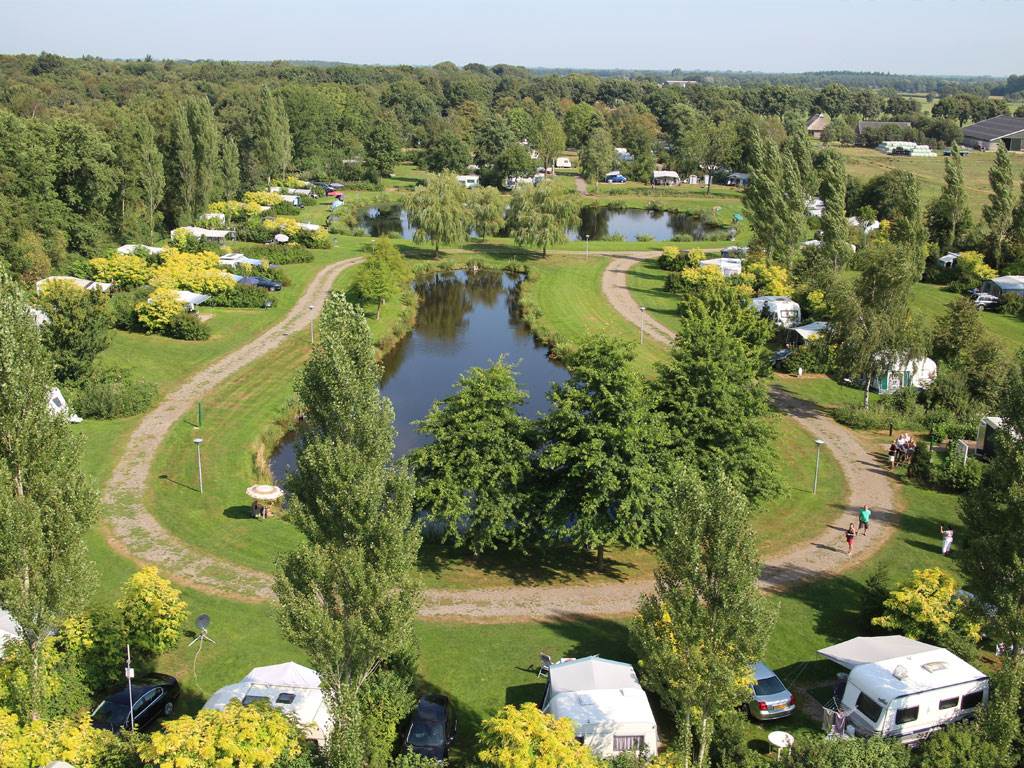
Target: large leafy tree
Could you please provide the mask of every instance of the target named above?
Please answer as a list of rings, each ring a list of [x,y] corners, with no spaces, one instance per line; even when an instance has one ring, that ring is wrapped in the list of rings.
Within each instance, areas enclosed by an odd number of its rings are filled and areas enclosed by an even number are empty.
[[[530,463],[533,451],[529,439],[530,422],[516,411],[526,400],[528,394],[518,388],[513,367],[500,360],[488,369],[473,368],[460,376],[455,393],[435,404],[425,418],[417,424],[419,431],[432,438],[431,442],[416,451],[412,459],[417,478],[417,501],[433,520],[442,525],[448,539],[477,553],[500,547],[522,547],[533,524],[527,504]]]
[[[41,307],[49,319],[41,327],[42,340],[53,360],[57,379],[62,382],[79,380],[88,375],[98,354],[108,346],[111,323],[105,295],[98,291],[87,291],[70,284],[58,282],[47,287],[41,299]]]
[[[829,335],[838,344],[837,363],[841,371],[864,387],[864,407],[868,408],[870,388],[875,377],[918,357],[925,351],[925,335],[911,307],[911,289],[920,277],[920,263],[915,252],[904,245],[892,242],[883,236],[876,236],[864,253],[864,268],[851,287],[848,282],[837,282],[831,297],[834,310]]]
[[[400,156],[401,145],[397,121],[392,113],[384,112],[377,117],[371,125],[368,133],[363,142],[364,151],[363,168],[367,179],[375,183],[382,178],[390,176]]]
[[[165,184],[163,158],[157,146],[155,130],[147,117],[136,108],[121,110],[113,130],[113,146],[117,160],[118,174],[117,190],[113,201],[112,216],[120,236],[128,240],[144,240],[152,236],[156,226],[156,214],[164,193]]]
[[[1024,442],[1020,439],[1024,432],[1024,358],[1018,357],[1008,374],[998,411],[1003,418],[1003,428],[997,436],[997,450],[986,466],[980,485],[962,496],[960,514],[966,528],[965,544],[961,557],[963,571],[979,600],[996,608],[988,634],[997,640],[1020,646],[1024,639],[1024,542],[1007,532],[1019,530],[1024,523]]]
[[[558,118],[551,112],[546,110],[539,115],[534,133],[536,148],[545,167],[553,167],[555,157],[566,147],[566,135]]]
[[[410,223],[417,228],[415,239],[420,242],[427,241],[433,242],[435,257],[442,245],[461,244],[467,236],[470,222],[470,214],[466,205],[467,197],[465,188],[459,183],[454,174],[429,175],[424,185],[416,190],[410,199],[408,207]]]
[[[479,741],[480,749],[477,756],[481,765],[487,768],[553,768],[557,766],[565,768],[598,768],[599,763],[589,748],[577,742],[573,723],[565,718],[557,719],[541,711],[536,704],[530,702],[518,707],[507,705],[482,723]]]
[[[738,159],[737,150],[738,136],[733,122],[724,119],[716,121],[684,104],[674,105],[670,116],[672,143],[672,160],[676,170],[685,173],[697,171],[709,178],[705,191],[709,195],[711,177],[716,171]]]
[[[477,237],[485,238],[499,234],[505,224],[505,218],[506,198],[496,189],[492,187],[479,187],[471,192],[469,196],[469,209],[472,229]]]
[[[969,233],[972,225],[964,181],[963,165],[958,145],[953,144],[952,153],[945,161],[944,183],[941,195],[928,207],[927,220],[931,238],[944,249],[956,249]]]
[[[334,723],[330,741],[331,764],[348,767],[378,764],[392,747],[398,723],[412,704],[408,672],[412,652],[413,626],[419,586],[415,570],[420,537],[412,522],[414,486],[410,474],[390,461],[394,445],[393,408],[378,390],[383,369],[375,358],[371,334],[361,313],[339,294],[332,294],[322,312],[320,337],[300,375],[297,390],[307,419],[296,472],[289,484],[293,493],[290,518],[306,538],[301,547],[284,558],[274,586],[281,605],[280,619],[286,636],[306,651],[319,673]]]
[[[645,382],[630,366],[634,351],[624,343],[604,337],[590,337],[565,359],[570,372],[569,380],[550,389],[551,409],[541,422],[543,449],[539,462],[544,507],[549,518],[548,529],[555,540],[569,539],[579,550],[597,549],[599,560],[608,545],[642,546],[657,540],[664,526],[666,483],[674,465],[667,448],[668,437],[661,417],[654,411]]]
[[[194,145],[184,105],[180,103],[170,103],[165,110],[160,146],[164,161],[165,193],[162,205],[166,225],[169,229],[192,222],[196,211],[196,174]]]
[[[538,186],[519,187],[513,195],[510,206],[508,222],[510,232],[516,245],[541,249],[543,257],[547,255],[548,248],[566,240],[566,230],[579,222],[579,204],[575,195],[558,190],[551,183],[543,183]]]
[[[67,228],[71,249],[84,253],[92,252],[107,238],[109,205],[117,190],[117,176],[114,151],[106,137],[95,125],[78,118],[61,118],[54,123],[55,159],[54,191],[64,202],[69,210]]]
[[[611,134],[601,126],[590,132],[580,151],[580,163],[583,176],[589,181],[595,181],[602,178],[612,169],[615,158],[615,154]]]
[[[681,324],[672,346],[670,361],[659,366],[654,386],[659,411],[666,419],[675,451],[690,458],[702,475],[708,478],[723,469],[750,498],[769,497],[778,487],[772,456],[773,427],[765,382],[767,351],[766,345],[772,334],[770,323],[756,314],[738,291],[716,275],[690,285],[686,300],[680,303]]]
[[[989,195],[989,202],[983,208],[982,213],[989,230],[990,251],[994,263],[997,268],[1001,267],[1004,261],[1004,246],[1013,221],[1013,212],[1015,205],[1015,189],[1013,168],[1009,154],[1003,145],[999,145],[995,159],[989,171],[989,180],[992,191]]]
[[[471,161],[472,155],[470,146],[456,131],[451,123],[435,118],[427,126],[419,161],[427,170],[437,173],[447,171],[462,173]]]
[[[83,539],[98,512],[97,497],[81,470],[79,442],[72,436],[65,418],[48,410],[49,393],[53,380],[53,362],[40,341],[39,333],[20,291],[6,274],[0,274],[0,487],[0,602],[19,625],[19,638],[27,650],[28,701],[23,702],[25,710],[33,720],[47,711],[44,656],[47,638],[84,605],[90,581],[91,571]]]
[[[390,299],[401,292],[403,285],[411,279],[411,271],[388,237],[384,236],[376,240],[371,251],[367,256],[356,277],[355,286],[361,296],[375,302],[377,306],[376,316],[379,320],[382,307]]]
[[[690,473],[682,473],[671,490],[672,521],[661,541],[658,552],[659,565],[655,573],[655,592],[641,598],[637,615],[630,624],[631,643],[640,660],[641,678],[675,718],[682,753],[692,758],[695,768],[709,765],[714,717],[738,706],[749,696],[750,667],[763,654],[774,619],[773,609],[756,584],[760,569],[755,540],[750,527],[748,501],[723,474],[703,482]]]

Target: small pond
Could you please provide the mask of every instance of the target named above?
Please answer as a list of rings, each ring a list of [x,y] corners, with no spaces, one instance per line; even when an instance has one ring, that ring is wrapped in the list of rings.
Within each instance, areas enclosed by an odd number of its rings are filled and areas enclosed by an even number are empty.
[[[545,395],[551,383],[564,381],[569,374],[549,358],[546,347],[537,342],[520,316],[518,305],[519,277],[488,269],[473,273],[461,272],[435,274],[417,280],[415,287],[419,300],[416,326],[384,358],[383,394],[391,399],[396,413],[396,454],[401,455],[428,442],[410,423],[424,417],[434,402],[449,395],[460,374],[473,366],[486,367],[503,355],[510,362],[515,363],[519,387],[530,395],[519,411],[532,418],[547,408]],[[278,447],[269,461],[275,478],[280,482],[294,465],[298,438],[293,432]]]
[[[700,215],[639,209],[622,208],[611,206],[586,206],[581,209],[581,223],[579,227],[568,231],[567,235],[570,240],[581,240],[588,236],[591,241],[607,240],[611,236],[620,236],[627,241],[636,241],[638,236],[648,235],[659,241],[670,241],[676,236],[682,236],[689,240],[728,239],[728,229],[705,221]],[[417,229],[410,224],[407,212],[400,204],[376,208],[369,208],[359,215],[359,227],[371,237],[388,236],[397,239],[411,240]]]
[[[581,223],[578,229],[570,230],[568,234],[571,240],[581,240],[588,237],[592,240],[606,240],[613,235],[618,235],[627,241],[636,241],[639,236],[649,236],[658,241],[672,240],[676,236],[682,236],[689,240],[728,239],[727,228],[703,221],[702,216],[685,213],[623,208],[611,206],[587,206],[581,209]]]

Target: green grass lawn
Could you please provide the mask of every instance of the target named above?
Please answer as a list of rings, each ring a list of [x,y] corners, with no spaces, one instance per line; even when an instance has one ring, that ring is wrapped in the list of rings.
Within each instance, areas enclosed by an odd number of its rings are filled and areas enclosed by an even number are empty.
[[[917,158],[888,156],[874,149],[851,147],[834,147],[844,159],[848,173],[854,178],[863,181],[891,170],[907,170],[914,174],[920,185],[922,202],[927,203],[939,196],[943,182],[945,158],[940,154],[934,158]],[[963,161],[965,186],[969,205],[977,221],[990,190],[987,174],[995,156],[995,152],[971,152]],[[1018,153],[1010,153],[1017,176],[1024,170],[1024,157]]]
[[[1004,351],[1014,354],[1024,345],[1024,322],[1013,316],[984,310],[980,315],[982,324],[1004,347]],[[912,299],[914,308],[929,325],[945,313],[949,304],[956,298],[957,294],[944,290],[943,286],[926,283],[916,283],[912,289]]]

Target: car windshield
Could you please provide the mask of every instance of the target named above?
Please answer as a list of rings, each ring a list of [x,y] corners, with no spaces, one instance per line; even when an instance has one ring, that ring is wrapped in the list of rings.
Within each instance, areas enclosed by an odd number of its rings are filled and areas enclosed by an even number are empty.
[[[94,722],[121,725],[125,723],[129,716],[129,707],[125,704],[112,702],[105,699],[95,710],[92,715]]]
[[[779,694],[785,692],[786,688],[778,677],[773,675],[773,676],[756,680],[754,687],[755,696],[767,696]]]
[[[444,739],[443,726],[440,722],[434,721],[430,721],[416,720],[411,724],[408,739],[408,743],[413,746],[426,747],[435,747],[442,746]]]

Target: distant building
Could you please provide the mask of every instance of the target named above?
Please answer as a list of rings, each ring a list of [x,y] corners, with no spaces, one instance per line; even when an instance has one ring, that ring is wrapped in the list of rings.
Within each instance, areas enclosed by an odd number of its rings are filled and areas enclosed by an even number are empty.
[[[686,88],[692,85],[697,85],[699,81],[695,80],[667,80],[663,82],[665,86],[677,87]]]
[[[1024,117],[999,116],[978,122],[963,129],[964,139],[963,144],[972,148],[987,151],[997,149],[1001,143],[1009,151],[1024,151]]]
[[[896,127],[910,129],[912,126],[910,122],[902,121],[886,121],[862,120],[857,122],[856,133],[859,136],[868,130],[874,130],[886,127]]]
[[[806,127],[807,132],[812,138],[821,139],[824,131],[830,123],[830,119],[826,113],[820,113],[811,117],[808,121]]]

